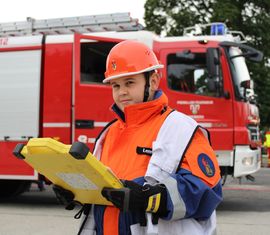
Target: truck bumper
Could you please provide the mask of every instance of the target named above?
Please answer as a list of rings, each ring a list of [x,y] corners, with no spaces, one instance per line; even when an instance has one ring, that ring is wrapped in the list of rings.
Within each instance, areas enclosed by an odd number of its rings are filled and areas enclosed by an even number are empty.
[[[233,177],[239,177],[247,175],[254,173],[260,169],[261,165],[261,152],[260,148],[256,149],[251,149],[250,146],[246,145],[238,145],[240,146],[235,146],[234,155],[233,153],[234,160],[233,158],[234,164],[234,170]]]

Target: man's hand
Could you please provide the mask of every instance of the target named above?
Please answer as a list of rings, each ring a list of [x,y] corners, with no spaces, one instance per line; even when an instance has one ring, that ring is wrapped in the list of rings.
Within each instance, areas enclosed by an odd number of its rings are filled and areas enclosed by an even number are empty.
[[[102,194],[105,198],[113,203],[117,207],[122,211],[143,212],[149,212],[153,213],[159,217],[166,216],[167,212],[167,192],[166,188],[163,184],[149,185],[147,184],[143,186],[136,183],[132,181],[127,181],[127,179],[124,183],[125,188],[119,189],[105,188],[102,190]]]

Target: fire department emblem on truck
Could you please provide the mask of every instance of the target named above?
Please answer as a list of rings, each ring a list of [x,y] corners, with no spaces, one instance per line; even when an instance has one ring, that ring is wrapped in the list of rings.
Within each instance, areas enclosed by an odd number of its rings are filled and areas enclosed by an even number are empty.
[[[200,105],[198,104],[190,104],[190,109],[192,113],[192,114],[196,115],[200,109]]]

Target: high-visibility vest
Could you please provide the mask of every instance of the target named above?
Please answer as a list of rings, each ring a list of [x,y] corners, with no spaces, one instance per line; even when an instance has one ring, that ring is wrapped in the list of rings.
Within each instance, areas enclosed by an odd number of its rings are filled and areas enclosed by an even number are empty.
[[[265,136],[266,140],[265,139],[264,145],[265,147],[270,148],[270,132],[268,131]]]

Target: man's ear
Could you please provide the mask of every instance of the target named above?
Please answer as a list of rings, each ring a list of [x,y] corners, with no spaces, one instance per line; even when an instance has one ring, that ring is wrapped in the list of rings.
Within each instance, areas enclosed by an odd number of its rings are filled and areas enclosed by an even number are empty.
[[[150,90],[154,91],[158,90],[159,85],[160,81],[160,77],[158,73],[156,72],[154,72],[150,77]]]

